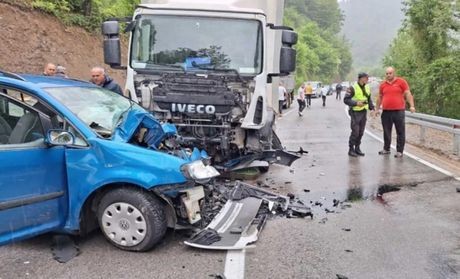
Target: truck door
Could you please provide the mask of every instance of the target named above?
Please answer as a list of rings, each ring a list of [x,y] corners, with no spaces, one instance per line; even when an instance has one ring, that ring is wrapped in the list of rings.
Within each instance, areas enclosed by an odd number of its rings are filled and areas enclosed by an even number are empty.
[[[50,126],[49,118],[27,102],[37,103],[35,99],[15,90],[4,88],[0,86],[0,245],[31,237],[57,228],[63,225],[67,211],[67,198],[64,147],[47,147],[44,141],[45,128]]]

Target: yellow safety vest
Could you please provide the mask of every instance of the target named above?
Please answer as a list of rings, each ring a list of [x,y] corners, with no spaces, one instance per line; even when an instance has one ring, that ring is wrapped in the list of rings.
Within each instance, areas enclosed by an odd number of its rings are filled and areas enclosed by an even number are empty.
[[[368,99],[364,94],[364,93],[358,83],[356,83],[353,85],[354,91],[354,95],[352,99],[353,100],[358,102],[359,101],[368,101]],[[368,110],[369,108],[368,104],[365,104],[367,105],[361,107],[357,106],[352,107],[353,111],[357,111]],[[367,84],[366,83],[365,88],[366,93],[370,95],[371,94],[370,90],[370,86]]]

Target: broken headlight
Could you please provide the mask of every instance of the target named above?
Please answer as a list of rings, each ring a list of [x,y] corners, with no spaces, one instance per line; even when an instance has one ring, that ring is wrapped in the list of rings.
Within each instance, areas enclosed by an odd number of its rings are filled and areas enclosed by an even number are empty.
[[[220,174],[215,168],[211,166],[206,166],[201,160],[197,160],[190,163],[186,164],[185,164],[181,167],[182,173],[188,178],[192,179],[197,182],[200,183],[204,183],[208,182],[211,178],[219,176]]]

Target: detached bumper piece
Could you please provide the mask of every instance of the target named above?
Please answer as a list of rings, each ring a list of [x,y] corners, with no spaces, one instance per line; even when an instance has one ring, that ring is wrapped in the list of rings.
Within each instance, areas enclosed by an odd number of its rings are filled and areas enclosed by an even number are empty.
[[[198,248],[217,250],[240,250],[257,241],[259,233],[261,232],[268,217],[275,215],[280,215],[288,217],[299,217],[312,216],[311,210],[299,200],[291,199],[286,196],[276,194],[253,186],[239,181],[220,185],[214,185],[214,191],[218,192],[220,200],[226,201],[223,207],[206,228],[196,233],[188,240],[184,242],[186,245]]]

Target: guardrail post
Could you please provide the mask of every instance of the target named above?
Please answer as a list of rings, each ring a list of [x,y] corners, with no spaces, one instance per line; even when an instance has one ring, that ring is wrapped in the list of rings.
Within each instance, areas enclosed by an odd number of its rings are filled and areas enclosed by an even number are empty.
[[[460,133],[455,133],[455,130],[460,129],[460,126],[458,125],[453,125],[454,132],[453,137],[453,154],[456,155],[460,155]]]
[[[421,126],[420,127],[420,143],[423,144],[425,143],[425,134],[426,130],[425,127]]]

